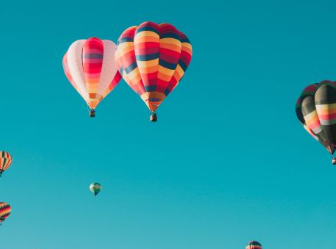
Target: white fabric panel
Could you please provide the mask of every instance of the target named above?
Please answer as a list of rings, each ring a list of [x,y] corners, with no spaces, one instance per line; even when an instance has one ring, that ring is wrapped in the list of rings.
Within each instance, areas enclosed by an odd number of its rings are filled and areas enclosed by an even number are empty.
[[[109,85],[110,85],[116,74],[118,69],[116,64],[115,61],[115,52],[117,48],[117,45],[113,42],[109,40],[103,40],[104,48],[104,52],[103,63],[98,87],[97,94],[101,96],[104,95],[105,92]]]
[[[87,91],[85,79],[83,69],[82,52],[84,44],[87,40],[78,40],[71,44],[71,45],[68,50],[67,55],[67,56],[69,71],[77,87],[78,91],[85,101],[88,101],[89,99],[88,91]]]

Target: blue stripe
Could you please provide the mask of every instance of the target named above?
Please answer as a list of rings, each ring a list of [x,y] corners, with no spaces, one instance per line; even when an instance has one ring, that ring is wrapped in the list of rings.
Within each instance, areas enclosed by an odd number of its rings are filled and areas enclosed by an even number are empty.
[[[181,39],[181,42],[184,43],[190,43],[191,44],[189,39],[187,38]]]
[[[122,37],[124,38],[120,38],[118,42],[118,44],[126,42],[132,42],[135,40],[133,38],[129,37]]]
[[[179,60],[179,64],[183,70],[185,72],[187,69],[187,65],[181,60]]]
[[[136,59],[139,61],[147,61],[155,59],[158,59],[159,57],[159,53],[153,53],[155,54],[140,55],[136,55]]]
[[[137,65],[136,61],[131,64],[131,65],[124,69],[126,72],[128,74],[134,70],[136,67],[137,69]]]
[[[136,30],[136,34],[137,34],[143,31],[151,31],[157,34],[159,34],[158,30],[152,27],[147,26],[143,26],[145,27],[142,27]]]
[[[150,98],[150,101],[154,102],[158,102],[162,100],[158,98]]]
[[[152,92],[156,90],[156,86],[154,85],[150,86],[145,86],[146,93],[147,92]]]
[[[171,70],[177,69],[176,68],[177,64],[173,64],[163,60],[160,60],[159,62],[159,66],[160,65]]]
[[[165,93],[164,91],[165,96],[168,96],[170,92],[169,88],[166,88]]]
[[[84,54],[84,58],[87,59],[103,59],[103,54]]]
[[[160,35],[161,40],[163,38],[174,38],[178,40],[180,40],[180,36],[176,33],[167,33]]]

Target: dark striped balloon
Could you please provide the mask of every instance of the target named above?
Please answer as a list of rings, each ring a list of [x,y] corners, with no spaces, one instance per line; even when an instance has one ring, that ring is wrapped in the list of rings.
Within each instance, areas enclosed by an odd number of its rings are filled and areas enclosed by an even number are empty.
[[[1,176],[3,172],[7,170],[10,166],[12,162],[12,157],[9,153],[4,151],[0,151],[0,176]]]
[[[310,85],[304,89],[298,100],[296,104],[296,113],[297,117],[306,130],[311,135],[317,140],[332,154],[335,152],[336,144],[336,82],[326,80],[319,83]],[[333,156],[333,163],[336,163],[336,161]]]
[[[118,46],[116,54],[116,61],[120,72],[127,83],[142,99],[153,113],[155,112],[162,102],[174,89],[178,85],[189,65],[192,55],[192,46],[186,35],[179,31],[174,26],[165,23],[159,24],[151,22],[145,22],[140,25],[131,27],[125,30],[120,37],[118,41]]]
[[[0,202],[0,224],[5,220],[6,220],[8,216],[9,216],[11,212],[11,208],[10,205],[4,202]]]
[[[248,243],[246,247],[246,249],[262,249],[262,245],[258,242],[256,241],[252,241]]]

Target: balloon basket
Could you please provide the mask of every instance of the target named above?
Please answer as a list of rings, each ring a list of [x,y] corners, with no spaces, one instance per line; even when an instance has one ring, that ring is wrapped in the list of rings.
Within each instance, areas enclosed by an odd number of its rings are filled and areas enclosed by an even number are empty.
[[[91,108],[89,116],[91,117],[95,117],[95,111],[96,110],[92,109]]]
[[[157,114],[156,113],[152,113],[150,117],[150,121],[153,122],[157,122]]]

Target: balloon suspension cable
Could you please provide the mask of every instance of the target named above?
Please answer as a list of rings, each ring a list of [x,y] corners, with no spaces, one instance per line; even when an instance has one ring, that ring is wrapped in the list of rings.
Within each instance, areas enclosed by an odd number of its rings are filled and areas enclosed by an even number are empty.
[[[153,111],[150,117],[150,121],[153,122],[157,122],[157,114],[154,112]]]
[[[0,178],[1,176],[4,171],[5,170],[0,169]]]
[[[95,117],[95,109],[90,109],[89,117],[90,116],[91,117]]]

